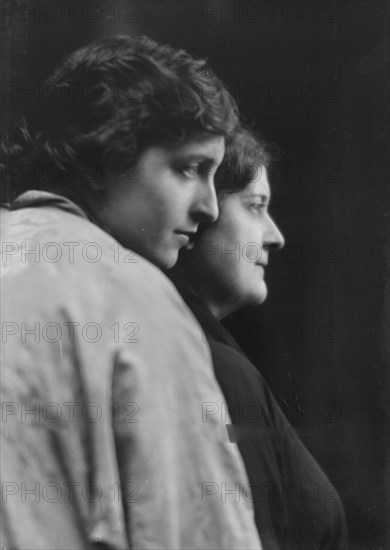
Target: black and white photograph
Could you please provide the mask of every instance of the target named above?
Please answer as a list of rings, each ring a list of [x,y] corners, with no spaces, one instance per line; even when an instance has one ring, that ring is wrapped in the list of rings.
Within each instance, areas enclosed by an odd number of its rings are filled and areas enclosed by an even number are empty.
[[[389,0],[0,0],[1,349],[0,550],[390,550],[390,487],[389,128]]]

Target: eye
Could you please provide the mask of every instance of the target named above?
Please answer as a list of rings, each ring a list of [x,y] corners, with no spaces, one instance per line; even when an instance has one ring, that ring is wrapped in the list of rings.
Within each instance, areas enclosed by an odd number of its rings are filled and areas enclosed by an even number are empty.
[[[263,209],[265,209],[267,208],[267,204],[263,202],[255,202],[257,203],[252,203],[250,206],[250,208],[257,212]]]
[[[207,162],[197,162],[195,163],[189,164],[181,168],[180,171],[184,176],[189,179],[193,179],[197,178],[200,179],[205,180],[209,177],[214,173],[213,167],[213,163]]]
[[[198,162],[194,164],[188,165],[181,168],[181,173],[187,178],[191,178],[191,179],[196,177],[200,174],[201,170],[201,166]]]

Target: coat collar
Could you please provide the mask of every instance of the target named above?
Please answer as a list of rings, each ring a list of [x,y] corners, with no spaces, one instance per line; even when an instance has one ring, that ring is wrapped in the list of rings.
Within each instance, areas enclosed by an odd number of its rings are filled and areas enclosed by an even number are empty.
[[[36,190],[28,190],[17,197],[9,206],[10,211],[18,210],[23,208],[47,206],[60,208],[61,209],[89,220],[89,218],[83,209],[67,197],[44,191]]]

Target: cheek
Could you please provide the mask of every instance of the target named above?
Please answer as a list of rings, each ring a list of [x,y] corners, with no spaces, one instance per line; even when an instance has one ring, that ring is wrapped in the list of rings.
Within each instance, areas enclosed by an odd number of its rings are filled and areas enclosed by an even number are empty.
[[[225,251],[231,253],[226,255],[226,260],[230,263],[236,263],[241,262],[247,251],[249,243],[254,240],[253,235],[254,235],[253,228],[247,219],[246,213],[237,208],[225,209],[217,223],[218,225],[215,232],[215,238],[219,242],[222,253]]]
[[[229,255],[225,258],[219,254],[218,257],[213,258],[213,259],[209,266],[209,271],[210,279],[213,278],[215,289],[220,293],[228,297],[233,295],[236,296],[241,295],[247,286],[247,278],[245,268],[239,258],[234,258],[234,255]]]
[[[247,247],[247,249],[243,248],[241,251],[239,262],[231,266],[231,273],[230,277],[231,281],[231,286],[234,286],[236,293],[245,298],[245,302],[249,298],[249,303],[263,294],[265,285],[264,284],[264,273],[262,268],[258,267],[253,260],[254,247]]]
[[[154,238],[161,236],[169,229],[171,229],[175,217],[175,213],[170,203],[166,203],[161,199],[156,199],[155,197],[152,199],[145,199],[144,203],[140,206],[136,216],[141,226],[148,227],[152,232]]]
[[[157,217],[162,218],[164,212],[168,214],[175,210],[176,206],[180,201],[181,197],[177,183],[174,178],[167,169],[165,170],[149,172],[140,175],[135,194],[135,201],[142,210],[148,209]]]
[[[186,203],[178,193],[171,192],[167,193],[160,193],[155,197],[151,206],[152,216],[161,223],[175,229],[184,228],[181,220],[186,220]]]

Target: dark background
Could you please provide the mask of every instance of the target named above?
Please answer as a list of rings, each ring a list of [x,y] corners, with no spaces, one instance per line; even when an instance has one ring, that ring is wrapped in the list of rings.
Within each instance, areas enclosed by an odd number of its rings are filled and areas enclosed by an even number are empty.
[[[271,170],[272,202],[271,211],[286,237],[286,248],[273,255],[267,274],[269,298],[263,306],[243,312],[227,320],[229,326],[267,378],[285,412],[340,493],[346,508],[352,550],[390,549],[390,536],[385,526],[390,516],[388,447],[389,359],[388,251],[389,182],[388,167],[388,138],[389,2],[384,0],[240,1],[145,0],[141,2],[119,0],[27,2],[2,2],[2,120],[3,131],[24,108],[35,100],[35,88],[66,53],[102,35],[138,32],[206,57],[234,94],[244,115],[261,130],[265,138],[280,145],[281,157]]]

